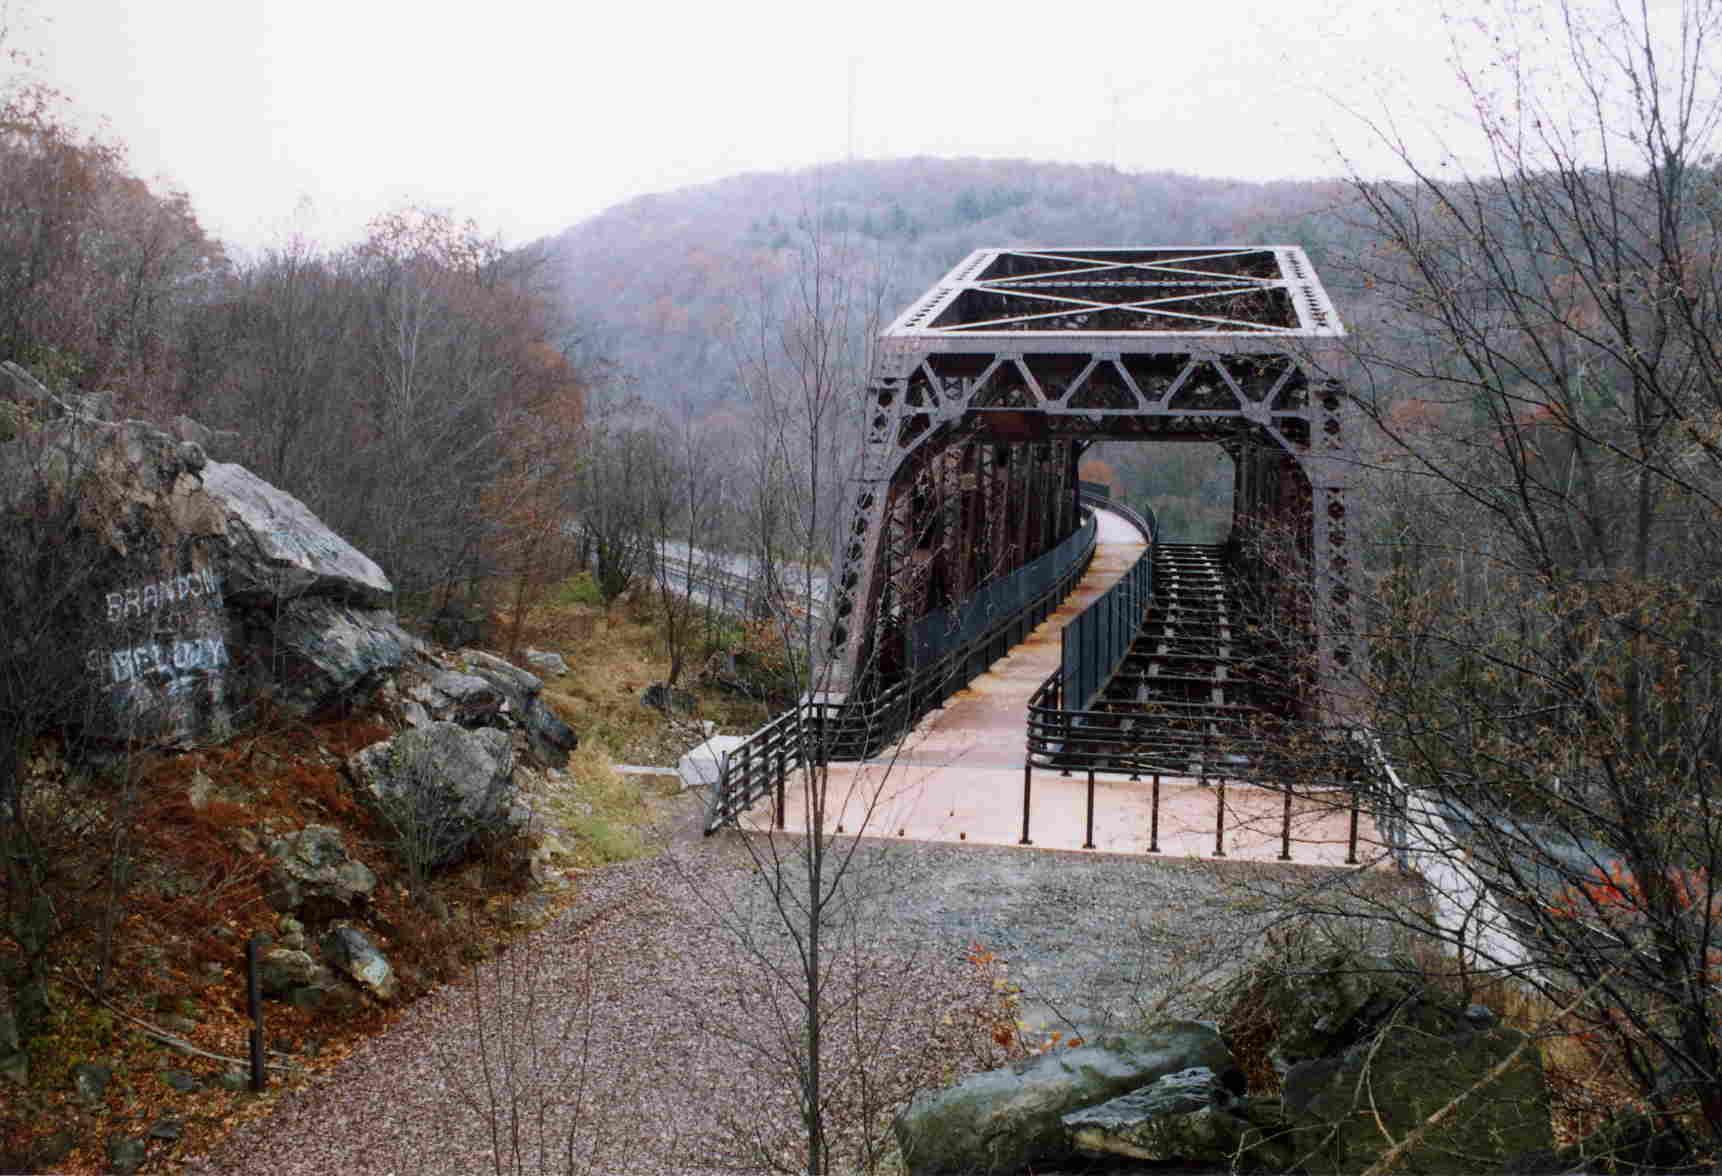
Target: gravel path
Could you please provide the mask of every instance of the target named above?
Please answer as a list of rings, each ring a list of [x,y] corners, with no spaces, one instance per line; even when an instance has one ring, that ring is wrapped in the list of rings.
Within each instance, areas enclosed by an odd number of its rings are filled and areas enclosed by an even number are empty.
[[[748,868],[739,834],[702,841],[684,835],[659,857],[585,874],[573,906],[471,982],[417,1003],[393,1031],[364,1045],[337,1070],[186,1169],[195,1172],[299,1174],[467,1173],[512,1167],[516,1145],[535,1148],[541,1108],[553,1151],[570,1145],[559,1125],[578,1121],[571,1147],[602,1173],[711,1173],[744,1167],[794,1137],[794,1104],[783,1075],[785,1031],[797,1026],[793,988],[773,978],[770,967],[793,969],[794,942],[773,918],[770,892]],[[1044,852],[864,841],[846,892],[858,917],[835,930],[833,990],[856,985],[867,1013],[827,1074],[849,1121],[885,1122],[890,1101],[1000,1060],[989,1042],[996,976],[966,962],[974,943],[998,955],[1023,991],[1023,1016],[1038,1025],[1129,1017],[1166,997],[1170,1011],[1189,1012],[1212,960],[1235,963],[1259,926],[1227,883],[1252,867]],[[883,1073],[887,1084],[873,1091],[858,1079]],[[517,1090],[522,1116],[505,1113]]]

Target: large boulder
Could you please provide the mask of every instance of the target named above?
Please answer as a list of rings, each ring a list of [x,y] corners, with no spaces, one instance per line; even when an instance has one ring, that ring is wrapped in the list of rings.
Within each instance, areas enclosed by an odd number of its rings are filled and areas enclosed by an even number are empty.
[[[226,515],[227,595],[237,603],[266,607],[307,596],[317,596],[371,608],[387,607],[393,588],[377,564],[326,527],[299,499],[269,484],[240,465],[209,461],[202,472],[203,487]]]
[[[414,869],[428,869],[458,861],[475,839],[488,832],[510,832],[523,827],[527,815],[517,803],[512,739],[506,732],[493,728],[470,730],[450,722],[434,722],[361,750],[347,761],[357,796],[383,820],[394,836],[396,849]]]
[[[1105,1036],[1076,1048],[1050,1052],[1013,1066],[974,1075],[945,1090],[918,1095],[897,1117],[894,1127],[901,1152],[913,1176],[936,1173],[1013,1172],[1070,1159],[1071,1150],[1062,1116],[1149,1085],[1164,1076],[1199,1067],[1227,1077],[1236,1070],[1231,1055],[1212,1025],[1183,1021],[1166,1023],[1146,1033],[1123,1033]]]
[[[0,653],[34,667],[45,705],[86,734],[122,741],[171,744],[223,738],[245,723],[260,699],[304,714],[338,705],[375,686],[419,649],[385,609],[391,588],[376,565],[323,526],[302,503],[237,466],[209,462],[201,447],[137,420],[110,423],[79,411],[50,420],[0,446],[0,593],[14,626],[14,641]]]
[[[1453,1112],[1404,1156],[1398,1171],[1433,1174],[1504,1171],[1516,1158],[1551,1147],[1550,1105],[1539,1052],[1519,1031],[1493,1024],[1477,1028],[1456,1015],[1443,1035],[1432,1034],[1429,1017],[1408,1016],[1391,1020],[1370,1039],[1357,1044],[1340,1057],[1298,1061],[1284,1076],[1282,1096],[1284,1112],[1297,1127],[1300,1158],[1311,1174],[1360,1172],[1375,1163],[1391,1146],[1457,1096],[1466,1095]],[[1484,1084],[1483,1079],[1517,1050],[1517,1059],[1500,1076]]]
[[[282,912],[304,912],[315,919],[356,912],[366,904],[377,883],[376,875],[362,862],[350,856],[338,831],[329,826],[309,825],[291,835],[271,841],[267,847],[269,865],[264,884],[265,898],[273,909]]]

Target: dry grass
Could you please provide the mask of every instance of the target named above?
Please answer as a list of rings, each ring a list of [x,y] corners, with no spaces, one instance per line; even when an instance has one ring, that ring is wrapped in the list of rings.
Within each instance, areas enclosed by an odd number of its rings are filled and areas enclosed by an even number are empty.
[[[696,639],[679,684],[699,701],[695,713],[671,720],[640,703],[640,694],[649,684],[667,679],[670,658],[659,627],[652,601],[625,597],[606,609],[565,592],[531,612],[521,627],[523,647],[559,652],[571,667],[569,675],[547,679],[544,696],[548,703],[580,732],[582,740],[602,746],[615,762],[672,765],[676,756],[697,738],[699,720],[710,720],[723,733],[746,733],[771,717],[766,703],[705,688],[696,679],[707,654],[704,642]],[[713,637],[735,638],[733,630],[713,631]]]

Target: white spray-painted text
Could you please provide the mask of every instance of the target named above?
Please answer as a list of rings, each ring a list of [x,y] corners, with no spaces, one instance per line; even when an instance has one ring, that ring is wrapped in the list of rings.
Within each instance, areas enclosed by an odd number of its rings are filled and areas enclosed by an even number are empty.
[[[140,618],[165,606],[184,600],[198,598],[213,604],[220,604],[220,582],[213,570],[205,569],[191,573],[106,593],[107,622],[116,623],[131,617]]]
[[[230,663],[222,637],[197,637],[164,642],[150,642],[105,652],[92,649],[85,662],[92,672],[108,671],[112,683],[118,684],[153,675],[158,678],[173,679],[194,671],[215,669]]]

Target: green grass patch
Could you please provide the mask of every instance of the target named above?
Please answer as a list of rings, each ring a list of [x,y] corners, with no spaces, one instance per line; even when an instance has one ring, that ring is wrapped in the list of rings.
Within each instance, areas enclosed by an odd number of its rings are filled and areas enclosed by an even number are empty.
[[[636,780],[615,772],[608,750],[593,742],[584,740],[567,765],[568,786],[558,792],[551,802],[557,822],[572,835],[573,843],[568,846],[578,867],[589,867],[639,858],[646,849],[640,830],[651,814]]]
[[[583,571],[568,579],[558,586],[548,603],[552,607],[575,605],[602,607],[604,603],[602,595],[594,578],[589,572]]]

